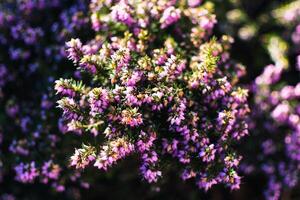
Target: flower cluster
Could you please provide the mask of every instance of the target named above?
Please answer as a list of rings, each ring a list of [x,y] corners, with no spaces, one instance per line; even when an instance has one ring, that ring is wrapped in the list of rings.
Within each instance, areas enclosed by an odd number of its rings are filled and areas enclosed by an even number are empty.
[[[256,143],[261,153],[255,153],[256,159],[248,163],[244,170],[248,173],[252,173],[253,169],[261,171],[268,177],[269,181],[268,191],[266,191],[266,196],[270,199],[279,199],[281,190],[285,187],[292,188],[298,183],[300,159],[299,153],[300,121],[299,103],[300,93],[300,83],[294,86],[290,85],[281,86],[280,89],[275,89],[278,84],[278,80],[281,76],[283,70],[280,66],[268,65],[260,76],[256,78],[254,91],[255,95],[255,102],[252,115],[253,125],[254,126],[249,128],[252,130],[254,139],[259,141],[262,143]],[[276,191],[274,191],[274,184],[278,185]]]
[[[82,34],[83,29],[88,25],[88,17],[83,13],[87,11],[87,4],[82,0],[54,0],[50,1],[40,0],[11,0],[9,1],[1,1],[0,6],[0,120],[1,146],[0,159],[1,165],[0,176],[1,192],[0,199],[5,198],[4,192],[9,192],[18,199],[25,193],[23,184],[39,183],[48,185],[50,190],[61,192],[68,189],[68,183],[72,182],[74,186],[84,180],[79,180],[78,173],[68,170],[65,161],[61,157],[65,155],[68,150],[59,148],[63,144],[62,135],[59,129],[64,127],[58,123],[60,117],[55,108],[55,98],[53,94],[53,81],[64,73],[69,74],[73,72],[71,63],[67,63],[64,41]],[[65,65],[68,69],[61,70],[61,65]]]
[[[144,179],[150,183],[155,182],[162,176],[163,162],[169,159],[182,171],[182,180],[194,178],[199,188],[207,190],[216,184],[224,184],[233,189],[239,188],[241,178],[236,171],[241,158],[234,152],[233,144],[248,133],[248,126],[245,120],[249,111],[247,103],[247,90],[237,86],[238,79],[245,73],[244,67],[230,59],[229,51],[233,38],[224,35],[219,39],[211,36],[216,20],[212,2],[155,0],[135,1],[109,1],[93,0],[90,5],[92,26],[96,33],[96,38],[84,44],[78,39],[73,39],[67,43],[67,55],[83,72],[87,72],[81,82],[70,79],[60,79],[56,81],[55,89],[62,97],[57,103],[63,111],[64,119],[69,131],[82,135],[90,131],[94,136],[90,143],[75,151],[70,163],[78,168],[83,168],[92,163],[95,167],[104,170],[131,154],[137,154],[141,161],[140,171]]]
[[[89,199],[99,195],[112,199],[119,198],[119,194],[131,194],[133,188],[142,192],[145,199],[177,198],[194,199],[200,194],[213,199],[220,195],[230,199],[237,194],[242,199],[272,199],[290,199],[299,188],[300,144],[300,8],[300,0],[247,1],[237,0],[211,1],[207,0],[2,0],[0,6],[0,200],[29,199],[42,199],[46,194],[51,199],[81,199],[81,195]],[[198,192],[197,187],[206,192],[215,184],[222,184],[235,191],[241,185],[243,189],[229,194],[226,190],[215,188],[212,193]],[[136,185],[136,175],[133,171],[134,167],[140,171],[140,176],[151,185],[144,190],[144,185]],[[174,173],[183,180],[196,183],[196,188],[184,183],[174,181]],[[247,75],[243,66],[233,60],[241,61],[249,67]],[[112,194],[113,188],[109,182],[123,192]],[[173,193],[174,188],[179,188],[185,185],[183,190]],[[249,132],[250,137],[240,141]],[[75,72],[74,65],[79,68]],[[157,183],[163,177],[164,181]],[[114,175],[119,173],[116,180]]]
[[[263,173],[268,181],[264,195],[268,199],[280,199],[283,192],[287,189],[291,189],[297,186],[300,174],[299,168],[300,164],[300,141],[300,93],[299,70],[297,58],[300,56],[293,56],[297,62],[290,61],[287,53],[292,53],[298,55],[300,54],[299,43],[297,38],[299,22],[299,1],[294,1],[272,12],[278,23],[289,27],[287,30],[288,34],[271,34],[265,36],[266,48],[269,55],[274,64],[268,65],[264,68],[262,73],[256,77],[252,85],[253,98],[251,103],[252,109],[250,130],[253,134],[246,143],[249,144],[242,147],[248,156],[245,160],[242,168],[245,174],[254,174]],[[291,47],[287,44],[290,39],[292,42]],[[293,81],[293,74],[296,75],[296,82]],[[295,63],[295,67],[291,67],[291,63]]]
[[[16,180],[17,180],[24,183],[32,183],[41,173],[42,177],[42,182],[44,183],[48,183],[49,179],[52,179],[57,180],[59,176],[61,170],[59,166],[57,164],[53,164],[53,161],[51,160],[49,161],[48,161],[43,164],[41,172],[36,168],[35,163],[34,161],[30,163],[27,164],[21,163],[15,167],[16,175]]]

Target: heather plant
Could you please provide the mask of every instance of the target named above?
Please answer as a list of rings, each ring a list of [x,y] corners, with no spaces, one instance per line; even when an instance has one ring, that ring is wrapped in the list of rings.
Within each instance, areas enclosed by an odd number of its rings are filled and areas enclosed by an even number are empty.
[[[251,135],[241,148],[247,156],[241,168],[246,175],[254,175],[263,174],[267,180],[264,194],[266,199],[278,199],[290,195],[290,191],[298,186],[299,172],[299,139],[300,123],[299,100],[300,96],[299,69],[299,55],[300,53],[298,36],[299,17],[299,1],[294,1],[273,10],[270,14],[274,22],[273,27],[284,27],[283,31],[279,31],[266,34],[260,36],[270,59],[273,63],[265,67],[260,75],[256,77],[251,86],[252,96],[250,106],[252,111],[249,129]],[[258,24],[256,27],[262,26]]]
[[[88,19],[84,13],[87,9],[87,4],[82,0],[70,1],[59,1],[27,0],[25,1],[1,1],[0,6],[0,119],[1,146],[0,199],[13,198],[19,199],[26,193],[25,184],[32,185],[38,183],[49,186],[53,191],[60,192],[67,190],[69,185],[76,185],[88,186],[83,179],[79,179],[79,173],[68,170],[64,155],[68,152],[68,148],[63,148],[65,143],[70,141],[62,140],[63,125],[59,121],[59,116],[55,108],[55,100],[52,87],[54,81],[58,75],[71,74],[75,71],[71,68],[63,68],[62,65],[68,66],[72,63],[67,63],[64,47],[65,40],[78,35],[84,35],[81,30],[87,27]]]
[[[239,0],[220,1],[198,0],[89,0],[3,0],[0,5],[0,199],[96,199],[100,198],[153,199],[193,199],[197,198],[214,199],[220,196],[231,199],[259,199],[263,190],[266,199],[287,199],[295,195],[299,186],[299,117],[300,24],[300,1],[262,0],[243,1]],[[206,194],[192,186],[193,182],[206,192],[214,185],[219,185]],[[138,184],[136,176],[139,170],[139,178],[152,184]],[[232,190],[243,187],[235,193],[222,189],[224,185]],[[247,64],[247,75],[244,67],[234,60]],[[61,110],[54,108],[59,97],[58,106]]]
[[[249,128],[253,133],[253,139],[260,142],[256,142],[258,148],[261,153],[256,152],[254,160],[249,159],[251,164],[244,169],[248,173],[253,173],[251,170],[263,172],[266,176],[268,180],[268,186],[265,195],[268,199],[279,199],[283,189],[291,189],[298,185],[299,171],[299,98],[300,82],[296,85],[290,85],[282,83],[280,80],[284,69],[279,66],[273,65],[268,65],[260,76],[256,78],[254,89],[255,95],[254,100],[256,105],[253,109],[252,120],[255,120],[253,126]]]
[[[70,164],[78,169],[84,169],[91,165],[105,172],[113,165],[132,154],[137,155],[140,161],[140,172],[144,180],[150,183],[155,183],[169,167],[178,169],[183,180],[194,179],[199,188],[207,190],[216,184],[223,184],[233,189],[239,189],[241,178],[236,172],[241,158],[235,151],[234,144],[249,133],[246,118],[249,111],[247,103],[247,91],[237,85],[239,78],[245,74],[245,68],[231,59],[229,51],[233,38],[225,35],[219,38],[213,37],[213,29],[217,21],[214,11],[214,5],[208,1],[131,1],[102,1],[92,0],[90,6],[92,27],[96,33],[95,38],[85,44],[79,39],[73,39],[67,42],[68,58],[74,62],[82,72],[80,79],[60,79],[55,82],[55,89],[62,98],[57,102],[63,113],[64,121],[69,131],[82,136],[89,134],[90,136],[81,147],[77,146],[73,155],[70,159]]]

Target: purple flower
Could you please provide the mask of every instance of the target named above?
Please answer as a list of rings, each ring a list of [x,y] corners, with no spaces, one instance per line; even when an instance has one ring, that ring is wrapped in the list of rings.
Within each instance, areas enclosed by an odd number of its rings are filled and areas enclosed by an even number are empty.
[[[275,118],[273,119],[279,122],[283,122],[287,120],[288,118],[288,116],[290,108],[288,104],[284,103],[280,104],[273,110],[271,114],[272,118]]]
[[[134,23],[134,19],[132,17],[130,13],[131,8],[127,5],[125,0],[121,0],[119,4],[111,8],[112,12],[111,13],[112,19],[116,21],[121,22],[129,26],[130,26]]]
[[[210,144],[209,146],[204,146],[200,153],[199,154],[200,157],[202,158],[203,162],[210,162],[214,160],[215,158],[216,149],[214,148],[214,144]]]
[[[80,40],[78,39],[71,39],[70,41],[66,43],[67,50],[66,50],[68,54],[68,58],[74,62],[74,63],[78,63],[80,60],[80,58],[83,52],[82,51],[82,44]]]
[[[32,183],[39,174],[39,173],[36,167],[35,166],[35,162],[32,162],[27,164],[21,163],[15,167],[16,176],[16,180],[21,182],[24,183]]]
[[[172,6],[168,7],[168,8],[164,10],[162,17],[160,18],[161,28],[163,29],[171,25],[179,20],[180,18],[181,11]]]

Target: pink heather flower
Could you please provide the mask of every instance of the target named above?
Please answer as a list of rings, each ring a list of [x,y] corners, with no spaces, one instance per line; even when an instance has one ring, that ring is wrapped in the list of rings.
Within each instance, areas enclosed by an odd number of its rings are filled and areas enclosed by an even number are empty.
[[[299,72],[300,70],[300,55],[298,55],[297,58],[296,64],[296,68]]]
[[[89,166],[90,162],[94,161],[96,157],[95,152],[95,151],[94,147],[86,146],[88,145],[83,145],[81,149],[76,149],[74,155],[70,158],[71,162],[70,165],[72,166],[76,166],[76,168],[79,168],[84,169],[88,164]]]
[[[88,100],[90,104],[90,113],[92,116],[96,116],[97,114],[101,114],[105,111],[104,110],[108,108],[109,104],[109,95],[107,90],[105,89],[99,88],[95,88],[89,92],[89,100]]]
[[[271,84],[277,82],[281,76],[282,71],[283,71],[282,67],[279,66],[269,65],[267,66],[266,66],[262,74],[256,78],[255,83],[258,85],[267,84]]]
[[[14,117],[16,116],[20,109],[19,110],[19,105],[15,104],[13,105],[8,105],[6,109],[6,112],[8,116],[13,118]]]
[[[95,31],[99,31],[101,28],[101,23],[98,18],[97,14],[92,14],[91,16],[91,20],[92,26]]]
[[[140,134],[141,139],[138,140],[136,144],[137,148],[138,151],[142,153],[146,151],[149,151],[151,147],[152,147],[154,142],[156,139],[156,134],[154,133],[150,133],[150,135],[148,138],[147,135],[144,131],[141,131]],[[146,139],[145,139],[142,137],[146,137]]]
[[[235,173],[234,173],[231,178],[230,185],[230,189],[232,190],[236,190],[240,189],[241,177],[237,175],[239,174]]]
[[[262,164],[261,169],[261,170],[269,176],[273,174],[275,171],[275,166],[268,164]]]
[[[292,134],[286,136],[285,140],[286,146],[287,155],[294,160],[299,161],[300,161],[300,147],[299,149],[300,143],[299,139],[300,137],[300,126],[298,125],[299,126],[296,130],[292,132]],[[299,121],[300,122],[298,118],[298,123],[299,125]]]
[[[281,192],[282,184],[274,180],[276,178],[272,177],[270,181],[268,183],[268,188],[264,193],[266,199],[269,200],[279,200]]]
[[[188,0],[188,5],[191,7],[195,7],[199,5],[202,1],[203,0]]]
[[[142,72],[138,71],[133,72],[132,75],[127,79],[129,80],[127,80],[125,85],[128,86],[135,86],[137,83],[138,82],[141,80],[142,76]]]
[[[219,174],[219,178],[222,182],[226,183],[230,186],[231,190],[235,190],[240,188],[241,178],[232,168],[227,169],[226,167],[224,170],[224,171]]]
[[[280,92],[280,94],[281,98],[286,100],[289,99],[294,98],[295,94],[294,87],[292,86],[286,86],[282,88]]]
[[[164,10],[163,14],[160,20],[161,26],[162,30],[163,29],[171,25],[176,22],[180,19],[181,12],[180,9],[176,9],[175,7],[171,6]]]
[[[295,44],[299,44],[300,42],[300,23],[296,28],[293,34],[292,35],[292,39]]]
[[[189,170],[185,169],[182,173],[181,176],[182,180],[185,180],[190,179],[196,177],[197,174],[192,170],[190,168]]]
[[[33,183],[33,182],[37,176],[38,178],[39,173],[38,169],[35,166],[35,162],[32,162],[27,164],[21,163],[15,167],[16,177],[15,177],[17,181],[19,181],[23,183]]]
[[[121,123],[124,124],[129,125],[131,127],[139,126],[139,125],[143,124],[143,122],[142,115],[139,113],[137,113],[137,110],[127,111],[129,110],[123,110],[122,112],[122,116]]]
[[[174,106],[171,110],[170,108],[169,112],[172,113],[170,117],[169,116],[168,121],[170,121],[170,125],[173,126],[171,125],[179,126],[185,118],[186,104],[186,99],[182,99],[184,100],[180,100],[180,101],[176,107]],[[174,116],[172,116],[173,114],[174,112]]]
[[[10,145],[9,147],[9,151],[15,154],[17,154],[25,156],[29,155],[28,143],[24,140],[18,140],[20,141],[14,140],[13,140]]]
[[[122,0],[121,2],[111,8],[112,12],[111,13],[112,19],[116,21],[121,22],[129,26],[131,26],[134,22],[134,20],[130,13],[131,8],[127,5],[125,0]]]
[[[82,44],[80,40],[78,39],[71,39],[70,41],[66,43],[67,50],[66,50],[68,54],[68,58],[74,62],[74,63],[78,63],[80,60],[80,58],[82,54]]]
[[[207,17],[202,17],[199,23],[200,27],[201,27],[205,30],[211,30],[214,26],[216,22],[217,21],[213,18],[211,19]]]
[[[81,184],[80,184],[83,188],[88,189],[90,188],[90,184],[87,182],[81,182]]]
[[[102,147],[102,149],[98,155],[94,164],[94,166],[98,168],[98,169],[102,169],[106,171],[108,168],[119,160],[125,157],[134,151],[134,145],[128,142],[124,139],[123,138],[119,138],[119,139],[109,142],[108,145]]]
[[[146,165],[142,165],[140,169],[141,172],[143,176],[148,183],[153,183],[157,182],[158,178],[162,176],[162,175],[161,171],[156,170],[152,170],[147,167]]]
[[[299,83],[295,86],[295,90],[294,88],[295,95],[296,97],[300,97],[300,83]]]
[[[53,183],[52,186],[57,192],[61,192],[65,191],[66,187],[65,189],[65,186],[57,183]]]
[[[285,20],[289,22],[294,20],[296,15],[294,12],[285,12],[283,17],[284,17]]]
[[[204,175],[200,175],[200,177],[198,181],[197,182],[198,187],[205,190],[206,191],[207,191],[214,185],[218,183],[217,179],[209,179],[206,174]]]
[[[211,144],[208,146],[203,147],[203,148],[199,154],[200,157],[202,158],[203,162],[210,162],[214,160],[215,158],[216,149],[214,148],[214,144]]]
[[[237,167],[238,166],[240,161],[242,158],[243,157],[236,158],[232,156],[226,156],[224,159],[226,167],[230,168],[235,167]]]
[[[144,154],[143,155],[142,157],[143,161],[150,164],[151,163],[156,163],[158,160],[157,153],[155,151],[152,151],[148,152]]]
[[[57,180],[60,174],[61,170],[61,168],[56,164],[54,164],[52,160],[45,162],[43,166],[42,167],[41,175],[43,175],[44,176],[42,180],[45,183],[47,183],[49,179]]]
[[[71,84],[70,81],[66,80],[59,79],[61,80],[55,80],[55,85],[54,89],[56,90],[57,94],[60,94],[65,96],[74,97],[76,93],[75,94],[75,90],[71,87],[70,88]]]
[[[282,103],[280,104],[272,111],[271,115],[273,119],[279,122],[283,122],[288,119],[288,116],[290,108],[288,104],[286,103]]]
[[[126,48],[121,48],[113,54],[111,55],[111,59],[114,61],[117,66],[116,69],[116,73],[118,73],[122,68],[126,68],[127,67],[130,60],[131,60],[130,49]]]

